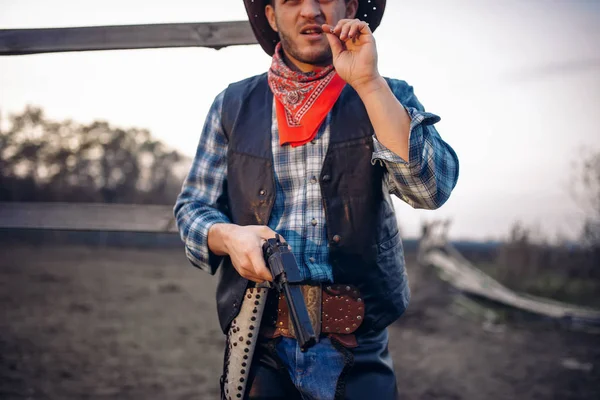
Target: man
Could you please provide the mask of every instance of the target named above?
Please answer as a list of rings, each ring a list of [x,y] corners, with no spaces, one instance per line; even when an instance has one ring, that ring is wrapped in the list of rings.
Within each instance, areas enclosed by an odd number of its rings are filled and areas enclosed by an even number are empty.
[[[376,43],[372,33],[381,22],[386,0],[244,0],[245,6],[258,43],[274,59],[268,73],[233,84],[217,96],[209,113],[192,167],[174,209],[188,259],[196,266],[214,275],[218,268],[217,307],[222,331],[229,334],[226,354],[256,339],[259,343],[253,356],[246,351],[242,363],[239,393],[223,392],[224,398],[349,399],[391,399],[397,397],[396,381],[388,349],[387,326],[397,319],[407,307],[409,295],[402,248],[390,192],[415,208],[436,209],[446,202],[458,179],[458,160],[453,150],[441,139],[434,126],[440,117],[426,112],[405,81],[382,78],[378,72]],[[285,239],[294,254],[303,279],[303,290],[319,342],[305,352],[299,350],[283,301],[271,292],[258,328],[237,338],[243,306],[265,300],[251,288],[272,279],[262,254],[261,245],[278,233]]]

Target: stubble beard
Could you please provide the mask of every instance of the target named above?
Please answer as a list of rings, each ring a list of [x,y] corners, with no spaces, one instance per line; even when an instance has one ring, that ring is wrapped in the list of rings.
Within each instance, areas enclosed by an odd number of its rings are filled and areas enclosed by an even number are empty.
[[[283,48],[291,57],[303,63],[318,66],[325,66],[331,64],[332,60],[332,53],[330,47],[328,46],[317,53],[311,52],[308,54],[303,53],[298,47],[296,43],[284,32],[280,31],[279,34],[280,40]]]

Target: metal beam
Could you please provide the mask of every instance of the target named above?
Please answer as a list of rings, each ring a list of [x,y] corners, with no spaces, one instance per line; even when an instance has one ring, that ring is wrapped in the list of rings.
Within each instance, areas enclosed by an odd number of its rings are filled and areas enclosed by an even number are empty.
[[[162,205],[109,204],[97,203],[45,203],[33,202],[29,203],[15,202],[0,202],[0,228],[40,229],[59,230],[152,232],[156,233],[177,232],[172,206]]]
[[[26,29],[0,29],[0,55],[19,55],[54,52],[158,48],[179,47],[205,47],[217,49],[234,45],[248,45],[257,43],[248,21],[230,21],[226,22],[157,24],[61,28]]]

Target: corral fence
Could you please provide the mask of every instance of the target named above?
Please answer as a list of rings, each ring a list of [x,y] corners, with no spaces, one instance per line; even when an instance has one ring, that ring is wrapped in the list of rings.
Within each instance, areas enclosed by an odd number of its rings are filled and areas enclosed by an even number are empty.
[[[14,56],[45,53],[90,51],[188,47],[204,47],[216,49],[237,45],[249,45],[257,43],[248,21],[228,21],[226,22],[157,24],[110,26],[57,28],[31,29],[0,29],[0,56]],[[138,232],[165,233],[172,233],[176,232],[172,206],[150,205],[66,203],[14,202],[0,202],[0,229],[29,229]]]
[[[14,56],[44,53],[186,47],[206,47],[216,49],[237,45],[257,44],[248,21],[231,21],[227,22],[136,25],[37,29],[10,29],[0,30],[0,56]],[[62,203],[44,203],[0,202],[0,229],[28,229],[170,233],[177,233],[172,206],[151,205]],[[424,227],[424,234],[420,242],[418,257],[421,265],[434,267],[440,277],[462,293],[551,318],[588,325],[600,326],[600,311],[516,293],[491,278],[462,257],[446,240],[447,226],[438,229],[440,225],[435,223]]]

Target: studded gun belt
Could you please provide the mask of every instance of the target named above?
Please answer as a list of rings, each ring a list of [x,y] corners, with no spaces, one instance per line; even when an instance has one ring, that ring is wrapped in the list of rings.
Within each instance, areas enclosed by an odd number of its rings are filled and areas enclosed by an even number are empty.
[[[303,294],[314,331],[319,332],[321,336],[329,336],[349,348],[357,347],[357,342],[354,332],[359,328],[364,319],[364,304],[358,289],[351,285],[337,284],[329,285],[301,285]],[[282,336],[291,338],[295,338],[294,329],[290,317],[286,300],[283,293],[279,294],[272,292],[267,301],[260,331],[261,336],[271,338]]]

